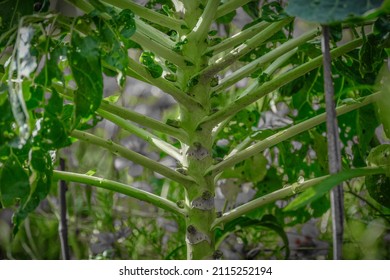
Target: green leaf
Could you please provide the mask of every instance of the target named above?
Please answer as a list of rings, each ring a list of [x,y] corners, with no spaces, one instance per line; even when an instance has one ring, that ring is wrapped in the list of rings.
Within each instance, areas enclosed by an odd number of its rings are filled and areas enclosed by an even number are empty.
[[[146,68],[153,78],[158,78],[162,76],[163,70],[162,66],[158,64],[155,60],[155,56],[154,53],[148,51],[144,51],[140,57],[140,61]]]
[[[12,154],[9,158],[0,169],[0,188],[2,203],[4,207],[8,207],[14,205],[18,201],[25,201],[28,197],[30,193],[30,189],[29,178],[27,174],[19,162],[18,158]]]
[[[120,34],[124,39],[128,39],[135,33],[136,29],[135,21],[133,12],[128,9],[125,9],[120,12],[118,16],[114,19],[117,24],[117,27]]]
[[[379,8],[382,4],[382,0],[307,0],[290,0],[286,9],[285,10],[288,15],[299,17],[307,21],[316,22],[323,24],[329,24],[337,22],[341,22],[352,17],[361,17],[368,11]]]
[[[39,0],[2,0],[0,3],[0,34],[1,34],[7,31],[12,27],[18,23],[21,17],[26,15],[33,14],[34,10],[34,4]]]
[[[390,177],[380,174],[379,175],[367,176],[365,182],[369,195],[377,202],[383,206],[390,208]]]
[[[265,21],[269,22],[273,22],[281,20],[289,16],[284,12],[284,11],[279,2],[271,2],[271,3],[263,5],[262,7],[261,18]]]
[[[268,162],[264,155],[260,153],[246,160],[244,164],[243,170],[245,179],[250,182],[256,183],[263,180],[266,174],[267,174],[267,170],[266,166]]]
[[[76,117],[88,118],[100,105],[103,94],[103,80],[101,63],[100,59],[99,44],[97,40],[91,36],[83,37],[74,32],[71,39],[72,47],[68,53],[69,63],[72,71],[73,77],[77,85],[77,89],[74,94],[75,95],[74,101],[76,106]]]
[[[1,104],[0,105],[0,147],[5,144],[12,140],[16,136],[13,130],[14,130],[13,125],[15,121],[12,112],[10,104],[7,99],[5,102]],[[4,96],[8,96],[5,93]],[[0,96],[2,95],[1,93]]]
[[[256,185],[257,192],[255,197],[257,198],[270,193],[274,191],[278,190],[283,183],[280,174],[278,174],[276,168],[274,167],[270,167],[272,168],[268,169],[266,174],[262,181],[258,182]]]
[[[387,56],[385,51],[381,45],[383,41],[381,37],[371,34],[366,38],[365,42],[359,52],[359,67],[360,73],[363,77],[369,73],[377,73],[383,64],[383,61]]]
[[[315,186],[311,188],[306,190],[296,198],[282,210],[286,211],[292,211],[298,209],[307,205],[313,202],[322,197],[327,193],[335,186],[345,181],[356,177],[373,175],[383,172],[376,169],[366,169],[362,168],[360,169],[353,169],[341,172],[337,174],[332,175],[323,180],[322,182]]]
[[[371,148],[370,144],[372,140],[375,135],[375,131],[379,124],[376,115],[375,111],[375,107],[371,104],[370,105],[360,108],[357,113],[358,114],[356,130],[357,130],[357,134],[359,141],[359,149],[361,157],[364,158],[367,156]]]
[[[217,243],[222,239],[226,237],[228,234],[243,230],[244,229],[250,227],[264,227],[274,231],[282,238],[284,244],[285,252],[285,258],[287,259],[290,253],[289,248],[289,242],[286,234],[282,226],[278,221],[275,216],[271,215],[265,215],[260,219],[252,219],[244,216],[236,219],[224,225],[223,230],[217,229],[216,237]]]
[[[390,71],[388,70],[386,65],[384,65],[379,76],[378,83],[378,87],[380,91],[380,97],[378,98],[378,102],[376,102],[376,104],[378,111],[379,118],[383,126],[384,131],[388,139],[389,138],[390,140],[390,116],[389,112],[390,104]]]
[[[233,19],[236,15],[236,11],[235,10],[223,16],[216,19],[216,22],[220,24],[229,24]]]
[[[259,16],[259,5],[258,0],[253,0],[255,1],[252,1],[241,7],[252,19],[257,19]]]
[[[369,166],[373,166],[390,165],[390,144],[383,144],[373,148],[370,152],[370,153],[367,158],[367,163]]]
[[[14,236],[18,231],[20,225],[29,213],[33,212],[39,205],[42,200],[46,197],[50,190],[51,180],[51,174],[40,174],[32,183],[32,187],[34,188],[33,193],[29,197],[27,201],[23,206],[18,208],[13,217],[13,223],[14,225],[13,232]]]
[[[327,170],[328,168],[327,146],[327,138],[322,135],[315,130],[314,129],[309,132],[309,133],[313,139],[313,147],[312,147],[316,153],[317,158],[322,170]]]

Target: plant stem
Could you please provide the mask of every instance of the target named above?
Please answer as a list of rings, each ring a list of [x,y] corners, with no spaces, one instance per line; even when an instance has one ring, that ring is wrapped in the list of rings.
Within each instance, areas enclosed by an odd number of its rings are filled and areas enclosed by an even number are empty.
[[[249,105],[276,89],[302,76],[312,70],[322,65],[322,55],[316,58],[309,61],[287,72],[282,74],[275,78],[270,81],[264,83],[258,87],[254,88],[251,92],[244,96],[238,99],[230,105],[206,118],[202,121],[200,125],[207,123],[207,125],[215,125],[224,120],[225,118],[230,117],[244,108]],[[354,49],[362,44],[363,40],[360,38],[335,49],[331,51],[332,58],[335,58],[344,54]]]
[[[294,184],[290,186],[284,187],[278,190],[253,200],[230,211],[224,214],[219,218],[216,219],[212,225],[212,230],[219,226],[222,226],[227,223],[258,208],[263,206],[288,197],[294,195],[312,187],[314,187],[323,181],[333,176],[338,176],[338,180],[341,182],[357,177],[379,174],[382,174],[386,172],[385,168],[381,167],[364,167],[340,172],[340,173],[331,175],[327,175],[311,179],[299,184]]]
[[[104,139],[83,131],[75,130],[71,132],[71,136],[80,140],[102,147],[110,151],[115,154],[119,155],[142,166],[147,168],[181,184],[187,184],[193,181],[190,177],[181,174],[161,164],[122,146],[112,142],[114,141]]]
[[[88,13],[94,9],[94,7],[89,3],[84,0],[64,0],[67,2],[71,4],[82,11],[86,13]]]
[[[182,56],[168,48],[164,46],[159,42],[154,40],[154,39],[149,36],[147,36],[143,33],[139,32],[137,32],[131,37],[133,41],[143,46],[143,49],[152,51],[153,52],[158,56],[159,56],[175,64],[179,67],[184,68],[182,67],[186,67],[186,63],[184,58]]]
[[[329,167],[329,173],[334,174],[340,172],[341,168],[341,147],[339,137],[339,129],[335,107],[334,95],[334,91],[331,68],[330,43],[330,31],[328,26],[322,26],[323,33],[322,50],[323,54],[324,80],[324,87],[326,106],[326,114],[327,118],[326,122],[327,126],[328,151]],[[332,217],[333,239],[333,259],[338,260],[342,259],[342,250],[344,226],[344,207],[343,190],[342,185],[337,185],[331,191],[331,205]]]
[[[253,26],[250,27],[236,34],[235,35],[224,40],[220,43],[214,46],[209,47],[205,52],[206,53],[210,53],[213,55],[215,55],[232,47],[234,47],[251,38],[260,32],[265,28],[269,26],[271,24],[268,22],[262,21]]]
[[[133,60],[129,64],[129,69],[133,72],[140,76],[148,83],[159,88],[166,93],[170,95],[180,104],[188,108],[202,106],[191,97],[187,95],[181,90],[172,83],[168,81],[161,77],[157,78],[153,78],[147,70],[140,64]]]
[[[173,127],[152,118],[124,108],[120,106],[110,103],[107,101],[103,100],[100,105],[99,109],[120,117],[126,120],[129,120],[138,124],[139,125],[164,133],[179,140],[188,139],[184,131],[180,129]],[[60,84],[53,83],[52,86],[64,97],[69,100],[73,100],[74,91],[68,88],[65,88]]]
[[[196,25],[188,35],[187,38],[192,41],[195,42],[200,42],[204,40],[206,38],[211,24],[214,19],[214,16],[217,10],[220,0],[208,0],[205,8]]]
[[[252,72],[256,71],[261,68],[268,63],[279,57],[285,53],[310,40],[316,37],[320,33],[318,29],[314,29],[298,37],[288,41],[275,49],[262,56],[240,68],[239,70],[221,80],[219,85],[214,88],[215,92],[221,91],[229,87],[239,81],[245,77],[249,76]]]
[[[237,9],[238,8],[243,6],[248,3],[252,1],[253,0],[230,0],[225,3],[219,6],[215,17],[218,18],[223,16]]]
[[[217,174],[228,168],[229,168],[242,161],[258,153],[263,151],[268,148],[276,145],[286,140],[312,128],[326,121],[326,112],[315,117],[292,126],[273,135],[239,152],[217,164],[212,166],[207,172],[213,172]],[[337,115],[342,115],[349,112],[377,101],[377,97],[379,96],[379,93],[376,93],[369,96],[362,98],[361,102],[347,105],[340,106],[336,110]]]
[[[156,137],[156,136],[149,132],[130,123],[124,119],[98,108],[97,113],[107,120],[109,120],[127,131],[136,135],[150,144],[158,148],[180,162],[182,158],[180,152],[177,148],[162,140]]]
[[[103,101],[100,106],[101,109],[110,113],[118,116],[124,119],[129,120],[138,124],[145,127],[164,133],[175,138],[179,140],[183,140],[187,138],[184,131],[180,129],[173,127],[154,119],[138,113],[124,108],[120,106],[110,103]]]
[[[172,41],[169,36],[157,29],[147,24],[143,21],[137,18],[135,18],[136,26],[137,31],[144,34],[146,36],[147,36],[156,42],[163,45],[164,46],[169,49],[173,49],[175,46],[175,42]]]
[[[63,260],[69,260],[70,258],[70,254],[68,240],[68,234],[67,213],[67,209],[66,196],[67,186],[65,181],[61,180],[59,184],[59,198],[60,216],[59,231],[61,247],[62,256]],[[61,171],[65,171],[65,160],[62,158],[60,158],[60,165]]]
[[[263,43],[286,25],[292,21],[292,18],[288,18],[283,20],[273,23],[266,28],[255,36],[235,48],[228,54],[214,63],[207,67],[201,72],[198,74],[207,77],[212,77],[220,71],[233,63],[241,57],[251,51],[255,48]]]
[[[145,19],[149,21],[174,30],[180,30],[181,26],[185,25],[185,22],[181,20],[169,17],[155,11],[149,9],[137,4],[130,0],[101,0],[113,6],[123,9],[129,9],[131,10],[140,17]]]
[[[59,171],[53,170],[53,180],[62,180],[90,185],[109,190],[129,196],[152,204],[155,206],[168,211],[177,215],[183,218],[185,214],[184,210],[180,209],[176,204],[168,200],[156,195],[136,188],[122,183],[92,176],[70,172]]]

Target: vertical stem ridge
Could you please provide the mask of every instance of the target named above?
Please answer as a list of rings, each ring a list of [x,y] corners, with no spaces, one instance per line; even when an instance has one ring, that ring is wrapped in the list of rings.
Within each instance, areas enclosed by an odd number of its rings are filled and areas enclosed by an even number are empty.
[[[326,106],[328,148],[329,170],[330,174],[338,173],[341,169],[341,150],[339,136],[337,116],[336,114],[334,96],[334,89],[332,79],[330,48],[330,34],[328,26],[323,26],[323,38],[322,45],[324,74],[324,86]],[[343,219],[344,215],[343,204],[343,191],[341,183],[331,190],[331,199],[333,238],[333,258],[337,260],[342,258],[343,228]]]

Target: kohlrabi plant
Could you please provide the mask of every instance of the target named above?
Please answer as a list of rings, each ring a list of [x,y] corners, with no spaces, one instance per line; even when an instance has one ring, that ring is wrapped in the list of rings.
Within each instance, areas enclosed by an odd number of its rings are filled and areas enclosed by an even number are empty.
[[[341,258],[343,235],[343,181],[365,176],[365,189],[378,204],[390,208],[390,146],[383,141],[390,136],[390,75],[388,70],[390,39],[389,1],[347,0],[343,1],[319,0],[304,1],[212,0],[152,0],[145,5],[129,0],[66,0],[80,10],[82,15],[71,17],[51,10],[47,0],[2,1],[0,7],[0,207],[14,207],[13,223],[15,235],[23,221],[47,196],[52,185],[60,181],[74,182],[109,190],[146,202],[174,215],[185,224],[180,235],[185,244],[187,259],[223,259],[219,246],[230,233],[253,227],[261,227],[276,232],[282,239],[286,258],[290,252],[284,226],[306,221],[311,217],[319,217],[332,208],[334,236],[334,258]],[[95,174],[59,170],[58,163],[62,148],[72,146],[76,141],[98,147],[158,174],[181,191],[179,199],[142,190],[124,182],[111,180]],[[120,105],[114,92],[103,95],[105,77],[115,77],[121,88],[130,77],[157,88],[174,99],[177,113],[166,119],[156,119]],[[125,147],[116,140],[98,137],[93,128],[104,119],[142,140],[159,152],[160,158],[175,159],[175,168]],[[216,198],[221,191],[245,186],[255,191],[249,201],[239,205],[225,197],[225,206],[216,208]],[[233,23],[238,10],[245,15],[248,20],[239,28]]]

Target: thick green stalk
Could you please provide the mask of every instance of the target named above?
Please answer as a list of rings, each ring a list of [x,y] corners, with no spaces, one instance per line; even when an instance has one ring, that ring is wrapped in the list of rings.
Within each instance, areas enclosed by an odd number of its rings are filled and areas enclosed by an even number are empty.
[[[110,5],[115,6],[122,9],[129,9],[133,11],[136,15],[149,21],[174,30],[180,30],[185,23],[181,20],[169,17],[157,12],[144,7],[135,3],[131,0],[102,0]]]
[[[292,21],[292,18],[288,18],[277,22],[273,23],[252,38],[248,40],[232,50],[232,51],[203,70],[198,74],[207,78],[212,77],[220,71],[224,69],[228,66],[232,64],[236,61],[241,57],[248,53],[263,43],[273,35],[280,30],[285,26]]]
[[[182,158],[180,151],[175,147],[164,141],[160,139],[151,133],[147,131],[132,124],[124,119],[113,114],[107,112],[101,109],[96,110],[100,116],[114,123],[123,129],[127,131],[136,135],[162,151],[166,153],[172,157],[180,162]]]
[[[187,184],[193,182],[193,179],[180,173],[173,170],[161,164],[146,157],[115,143],[111,140],[104,139],[83,131],[75,130],[71,132],[71,136],[78,139],[104,148],[117,155],[119,155],[142,166],[160,174],[168,178],[181,184]]]
[[[263,151],[268,148],[276,145],[286,140],[312,128],[326,121],[326,112],[315,117],[292,126],[273,135],[237,153],[233,154],[221,162],[211,167],[207,172],[212,172],[217,174],[228,168],[229,168],[242,161],[258,153]],[[341,115],[352,111],[377,101],[378,95],[380,94],[376,93],[369,96],[363,98],[362,102],[346,105],[341,106],[336,109],[337,115]]]
[[[196,25],[189,34],[188,33],[187,39],[192,41],[195,42],[200,42],[204,40],[207,36],[211,23],[213,22],[215,13],[220,1],[221,0],[208,0],[205,8]]]
[[[249,105],[271,92],[290,82],[319,67],[322,65],[322,55],[321,55],[291,70],[282,74],[277,77],[254,88],[251,92],[235,101],[230,105],[202,120],[202,124],[213,125],[217,125],[221,121],[228,117],[230,117]],[[344,54],[358,47],[363,43],[363,39],[359,38],[331,51],[332,58],[335,58]]]
[[[168,211],[181,217],[184,218],[185,212],[184,210],[179,208],[176,204],[168,200],[156,195],[139,189],[126,184],[121,183],[105,179],[82,174],[75,173],[71,172],[59,171],[54,170],[52,179],[55,181],[60,180],[85,184],[95,186],[100,188],[105,189],[119,193],[150,203],[155,206]]]
[[[178,78],[178,82],[185,91],[186,95],[192,96],[200,106],[193,106],[188,110],[189,106],[180,105],[180,113],[181,127],[186,133],[188,137],[181,143],[183,160],[182,159],[183,170],[189,177],[194,178],[194,183],[189,183],[184,185],[185,190],[186,227],[187,259],[209,259],[213,257],[215,245],[215,238],[214,233],[211,229],[211,224],[215,219],[216,215],[214,203],[215,187],[213,174],[204,176],[205,172],[212,164],[212,144],[213,144],[211,128],[206,128],[201,130],[197,130],[197,124],[209,113],[210,107],[210,94],[211,88],[210,84],[199,79],[196,83],[189,83],[189,77],[195,77],[209,62],[209,57],[202,55],[208,46],[207,40],[203,40],[207,34],[212,17],[208,17],[201,21],[202,16],[209,15],[215,12],[217,1],[204,2],[196,1],[185,1],[185,11],[184,18],[190,28],[197,26],[196,32],[187,36],[188,42],[183,46],[182,53],[184,57],[190,58],[194,61],[194,65],[179,70],[177,74]]]
[[[216,219],[212,225],[213,229],[220,226],[250,212],[261,207],[274,202],[302,192],[307,189],[314,187],[326,179],[330,178],[332,176],[338,176],[340,183],[353,178],[365,176],[385,173],[387,171],[382,167],[364,167],[366,168],[361,168],[349,170],[335,174],[331,175],[327,175],[320,177],[308,180],[301,183],[298,182],[288,186],[282,188],[269,194],[263,196],[251,201],[228,212],[224,213],[221,217]]]

